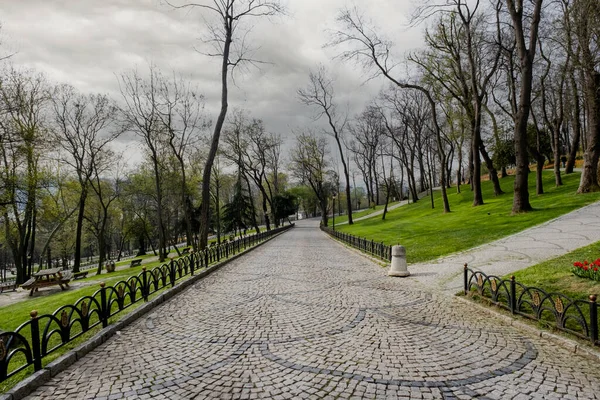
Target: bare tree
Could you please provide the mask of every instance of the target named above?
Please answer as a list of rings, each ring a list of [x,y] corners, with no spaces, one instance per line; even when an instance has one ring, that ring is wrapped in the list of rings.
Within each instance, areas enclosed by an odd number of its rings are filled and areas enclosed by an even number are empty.
[[[328,226],[328,203],[329,197],[332,192],[333,186],[328,180],[327,174],[328,168],[327,156],[328,152],[326,138],[317,136],[312,133],[301,133],[296,136],[296,146],[292,150],[290,154],[291,163],[290,168],[292,172],[303,184],[307,184],[312,190],[318,200],[318,204],[321,211],[322,225]]]
[[[256,63],[256,61],[248,57],[244,39],[244,35],[238,35],[241,21],[251,18],[256,18],[273,16],[283,12],[283,8],[277,0],[202,0],[198,2],[181,5],[169,4],[176,8],[198,8],[202,11],[217,17],[218,21],[215,25],[209,27],[211,36],[206,40],[214,47],[214,52],[208,53],[208,55],[221,58],[221,107],[213,131],[210,148],[204,167],[202,183],[202,197],[200,223],[200,241],[199,246],[202,250],[207,246],[208,236],[208,227],[210,203],[210,191],[212,166],[217,153],[221,132],[226,118],[228,107],[228,74],[237,67],[245,63]],[[236,38],[235,44],[239,43],[238,48],[232,47]]]
[[[159,259],[162,263],[166,258],[166,229],[163,206],[164,194],[162,172],[164,168],[163,159],[166,152],[165,133],[165,127],[161,119],[161,113],[159,101],[162,76],[155,66],[150,65],[148,78],[144,79],[135,69],[128,74],[122,74],[119,78],[120,91],[124,101],[122,112],[126,121],[131,128],[144,142],[153,168],[159,240]]]
[[[498,67],[501,53],[499,34],[497,29],[490,30],[489,26],[495,28],[499,25],[500,2],[496,4],[496,24],[488,24],[489,15],[484,11],[480,1],[449,0],[444,3],[444,9],[439,5],[431,5],[423,7],[423,12],[440,10],[444,11],[433,29],[426,32],[427,49],[421,54],[413,54],[410,59],[421,68],[437,90],[445,93],[455,99],[464,108],[471,132],[471,156],[473,163],[473,172],[472,181],[474,206],[483,204],[483,199],[480,180],[481,170],[480,152],[483,157],[490,174],[496,196],[502,194],[497,172],[487,151],[482,136],[482,121],[485,110],[484,106],[488,93],[488,89]]]
[[[338,22],[343,26],[343,30],[335,32],[331,45],[335,46],[350,45],[352,49],[341,52],[340,57],[345,60],[352,60],[358,62],[365,68],[370,70],[374,69],[376,75],[382,75],[398,88],[416,90],[424,94],[430,104],[432,115],[432,123],[438,146],[438,155],[441,165],[446,165],[446,157],[442,141],[441,128],[437,116],[436,103],[430,91],[422,85],[414,83],[409,83],[393,76],[394,63],[390,59],[390,43],[380,38],[374,29],[367,24],[356,8],[352,10],[345,9],[337,18]],[[444,207],[444,212],[450,212],[446,188],[446,171],[442,167],[441,174],[441,188]]]
[[[336,142],[343,167],[346,184],[345,190],[346,194],[346,204],[348,216],[348,224],[353,224],[352,213],[352,208],[350,179],[348,166],[342,145],[343,135],[346,124],[346,119],[339,116],[337,112],[337,108],[334,102],[334,92],[332,80],[327,76],[327,72],[322,65],[316,72],[311,71],[309,74],[309,83],[305,88],[298,90],[298,96],[301,102],[305,105],[315,107],[319,110],[315,120],[325,117],[330,129],[330,133],[334,138]]]
[[[85,95],[77,93],[74,87],[67,85],[58,85],[53,94],[54,126],[54,138],[61,151],[61,159],[74,170],[80,187],[79,206],[77,218],[74,261],[73,270],[78,273],[81,260],[82,234],[86,201],[89,193],[89,186],[95,170],[98,166],[101,155],[112,141],[116,139],[124,130],[123,126],[117,122],[117,108],[106,95]]]
[[[101,274],[103,264],[107,258],[107,248],[106,244],[107,234],[107,225],[109,221],[109,211],[111,207],[121,194],[122,186],[122,180],[120,174],[122,167],[121,156],[116,154],[106,149],[95,158],[95,164],[93,167],[93,174],[90,181],[90,185],[98,200],[100,211],[99,220],[95,227],[98,243],[98,249],[99,253],[97,275]]]
[[[512,213],[526,212],[532,210],[529,198],[528,181],[529,165],[527,127],[531,106],[533,78],[533,66],[538,40],[538,32],[541,15],[543,0],[531,0],[531,9],[525,5],[523,0],[506,0],[506,6],[512,22],[511,30],[514,38],[519,59],[520,83],[518,87],[514,87],[515,101],[518,93],[518,101],[516,101],[514,137],[516,164]]]
[[[175,76],[171,79],[160,79],[157,83],[159,87],[158,111],[157,115],[165,130],[166,135],[165,139],[175,159],[180,177],[181,208],[183,209],[187,243],[197,249],[197,244],[195,240],[192,227],[193,213],[192,195],[188,183],[186,167],[190,151],[201,139],[200,133],[206,126],[203,116],[204,98],[197,89],[181,78]]]

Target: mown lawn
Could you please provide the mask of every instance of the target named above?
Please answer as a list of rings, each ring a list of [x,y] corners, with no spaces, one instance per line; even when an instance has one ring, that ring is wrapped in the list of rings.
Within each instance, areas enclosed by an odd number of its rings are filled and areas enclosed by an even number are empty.
[[[0,330],[11,331],[18,327],[19,325],[29,319],[30,311],[37,310],[39,315],[50,314],[60,307],[66,304],[73,304],[80,298],[87,295],[91,295],[95,292],[100,289],[100,282],[104,282],[108,287],[122,280],[125,281],[131,276],[136,276],[142,271],[143,266],[149,270],[161,264],[157,261],[140,266],[121,270],[110,273],[103,272],[101,276],[93,275],[91,277],[71,282],[83,282],[90,281],[95,282],[91,285],[75,289],[71,289],[51,294],[43,294],[44,288],[27,300],[8,305],[0,308]]]
[[[546,193],[539,196],[535,194],[535,177],[530,174],[530,202],[534,208],[533,212],[511,215],[514,177],[501,178],[501,187],[507,193],[494,198],[491,182],[483,182],[484,206],[472,207],[472,193],[468,185],[461,186],[461,193],[457,195],[455,187],[448,190],[451,213],[444,214],[442,209],[441,192],[435,193],[435,209],[432,209],[428,198],[398,208],[390,212],[385,221],[375,218],[359,221],[352,226],[342,225],[335,228],[340,231],[392,245],[400,244],[406,247],[408,263],[422,262],[467,249],[501,238],[547,221],[586,205],[600,200],[600,193],[576,194],[581,173],[563,175],[564,186],[554,187],[554,176],[552,171],[544,171],[544,188]]]
[[[384,205],[379,205],[372,208],[370,208],[362,210],[357,212],[353,212],[353,220],[373,213],[384,209]],[[347,214],[341,215],[341,216],[336,214],[335,218],[336,226],[340,223],[345,223],[349,220]],[[388,206],[388,208],[398,203],[399,202],[390,202]]]
[[[590,294],[600,294],[600,282],[578,277],[570,272],[570,268],[575,261],[593,261],[600,257],[600,241],[576,250],[572,252],[513,273],[517,281],[527,286],[534,286],[549,292],[556,292],[564,294],[572,298],[587,300]],[[505,276],[506,280],[511,276]]]

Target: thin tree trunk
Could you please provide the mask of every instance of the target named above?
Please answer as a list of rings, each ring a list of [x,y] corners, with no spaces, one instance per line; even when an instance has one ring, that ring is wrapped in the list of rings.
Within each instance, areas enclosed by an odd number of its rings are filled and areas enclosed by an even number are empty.
[[[87,188],[84,186],[82,186],[82,191],[80,195],[79,202],[79,207],[77,220],[76,231],[76,237],[74,257],[74,261],[73,272],[79,272],[80,268],[81,260],[80,261],[81,255],[82,229],[83,225],[85,207],[85,203],[87,196]]]
[[[572,116],[573,124],[572,142],[567,162],[565,168],[565,173],[568,174],[573,173],[578,150],[579,150],[582,134],[582,130],[580,118],[581,112],[581,108],[577,84],[574,77],[574,73],[570,74],[570,78],[573,95],[573,112]]]
[[[212,167],[217,153],[221,131],[225,120],[228,108],[228,89],[227,78],[229,62],[229,56],[232,39],[232,27],[228,25],[228,20],[225,29],[225,39],[223,49],[223,56],[221,70],[221,83],[222,87],[220,112],[216,122],[210,148],[205,165],[202,184],[202,198],[200,222],[200,242],[199,247],[201,250],[206,248],[208,241],[210,198],[210,182]]]

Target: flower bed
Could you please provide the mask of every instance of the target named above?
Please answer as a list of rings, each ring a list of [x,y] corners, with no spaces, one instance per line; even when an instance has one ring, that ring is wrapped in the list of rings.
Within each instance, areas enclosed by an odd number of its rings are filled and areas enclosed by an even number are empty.
[[[571,272],[577,276],[597,281],[600,281],[600,258],[599,258],[592,262],[589,262],[586,260],[582,262],[577,261],[573,263],[573,267],[571,267]]]

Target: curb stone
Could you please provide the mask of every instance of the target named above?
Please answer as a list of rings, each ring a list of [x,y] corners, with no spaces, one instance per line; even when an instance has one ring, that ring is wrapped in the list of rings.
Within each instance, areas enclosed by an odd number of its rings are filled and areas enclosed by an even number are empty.
[[[274,235],[255,246],[218,263],[192,276],[188,279],[167,290],[157,297],[139,307],[116,322],[103,329],[84,343],[69,351],[45,366],[39,371],[22,380],[4,394],[0,394],[0,400],[21,400],[55,376],[66,369],[91,351],[107,341],[119,331],[135,321],[145,314],[183,291],[201,279],[215,272],[236,259],[258,248],[293,228],[289,228],[284,231]]]
[[[492,308],[474,302],[459,296],[453,296],[457,300],[470,305],[486,313],[504,321],[509,325],[526,332],[530,335],[543,338],[563,348],[572,353],[580,355],[596,362],[600,361],[600,351],[581,344],[573,340],[532,326],[521,321],[520,320],[496,311]]]

